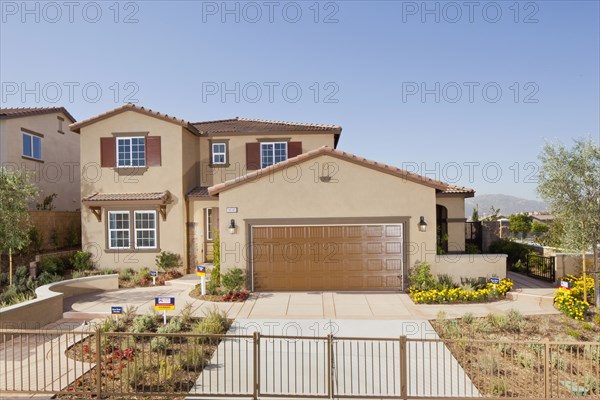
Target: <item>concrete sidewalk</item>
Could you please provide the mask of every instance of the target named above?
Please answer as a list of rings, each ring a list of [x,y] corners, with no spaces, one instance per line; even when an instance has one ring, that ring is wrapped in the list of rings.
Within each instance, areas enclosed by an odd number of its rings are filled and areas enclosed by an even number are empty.
[[[66,304],[65,317],[91,319],[109,315],[111,306],[136,306],[140,314],[152,309],[155,296],[171,296],[176,298],[176,310],[166,314],[175,316],[186,303],[193,303],[194,315],[199,316],[214,308],[225,311],[230,318],[239,319],[288,319],[292,320],[313,319],[397,320],[436,319],[439,311],[444,311],[448,318],[459,317],[468,312],[480,317],[492,312],[505,312],[514,308],[526,315],[553,314],[559,312],[553,307],[552,300],[553,287],[534,288],[518,287],[504,300],[490,303],[427,305],[415,305],[407,294],[394,292],[385,293],[345,292],[287,292],[255,293],[244,303],[214,303],[191,298],[189,293],[197,281],[186,275],[185,279],[173,281],[170,286],[159,286],[143,288],[123,289],[117,291],[72,297]]]

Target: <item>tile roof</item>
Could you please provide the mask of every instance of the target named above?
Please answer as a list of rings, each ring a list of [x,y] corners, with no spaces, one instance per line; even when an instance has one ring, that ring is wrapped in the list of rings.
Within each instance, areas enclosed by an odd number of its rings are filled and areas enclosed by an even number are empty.
[[[83,198],[82,201],[88,203],[112,201],[121,201],[125,202],[130,201],[157,201],[168,202],[171,197],[170,191],[164,191],[162,192],[138,193],[99,193],[97,192]]]
[[[67,111],[65,107],[19,107],[15,108],[0,108],[0,119],[4,119],[17,118],[29,116],[56,113],[62,113],[68,117],[72,122],[76,122],[76,119]]]
[[[187,197],[190,198],[196,198],[211,197],[211,196],[208,191],[208,187],[196,187],[187,193]]]
[[[307,131],[328,131],[341,132],[341,126],[335,125],[330,125],[307,123],[299,123],[289,122],[235,117],[231,119],[197,122],[192,124],[203,134],[220,133],[253,132],[262,132]]]
[[[76,132],[79,132],[81,128],[123,112],[132,111],[164,120],[181,126],[187,129],[194,134],[199,135],[199,130],[186,120],[181,119],[140,106],[129,103],[123,105],[108,111],[70,125],[71,129]]]
[[[449,185],[448,188],[443,191],[443,193],[456,194],[464,194],[475,193],[474,189],[461,186],[459,186]]]
[[[443,182],[409,172],[405,170],[367,159],[356,155],[331,148],[332,147],[324,146],[319,148],[270,166],[266,168],[249,173],[245,175],[213,186],[208,189],[210,195],[214,195],[233,187],[244,183],[253,181],[258,177],[272,173],[288,167],[322,155],[328,155],[359,164],[365,167],[389,174],[443,191],[456,187]]]

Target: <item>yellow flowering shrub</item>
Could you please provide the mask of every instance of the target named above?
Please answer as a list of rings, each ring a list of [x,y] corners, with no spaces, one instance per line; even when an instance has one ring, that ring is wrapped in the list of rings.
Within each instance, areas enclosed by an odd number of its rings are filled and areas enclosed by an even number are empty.
[[[559,311],[572,318],[582,321],[590,306],[589,302],[584,301],[584,282],[583,277],[577,277],[573,275],[566,275],[560,279],[571,283],[571,288],[569,289],[562,288],[562,287],[555,291],[554,303],[557,307]],[[585,281],[588,298],[593,298],[594,294],[594,282],[593,278],[588,276]]]
[[[417,290],[409,287],[409,292],[414,302],[418,304],[439,304],[444,303],[473,302],[484,301],[504,297],[508,291],[512,289],[513,285],[512,281],[507,278],[500,281],[499,285],[494,285],[489,283],[483,288],[473,291],[468,291],[461,288],[451,288],[427,290]]]

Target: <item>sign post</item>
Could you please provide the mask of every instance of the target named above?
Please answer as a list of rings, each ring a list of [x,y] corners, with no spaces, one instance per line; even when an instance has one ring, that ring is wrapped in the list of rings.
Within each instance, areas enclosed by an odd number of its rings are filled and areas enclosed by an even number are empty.
[[[197,276],[199,276],[201,280],[201,294],[202,296],[206,295],[206,267],[204,266],[197,266],[196,268]]]
[[[154,309],[157,311],[163,311],[163,324],[166,325],[166,311],[169,310],[174,310],[175,308],[175,298],[173,297],[156,297],[155,300],[155,304]]]
[[[570,290],[571,288],[571,283],[567,281],[561,280],[560,285],[560,287],[566,290]]]
[[[121,306],[112,306],[111,309],[111,315],[116,319],[117,325],[119,322],[119,318],[123,313],[123,307]]]
[[[154,285],[156,285],[156,278],[158,274],[157,271],[151,271],[150,274],[152,278],[153,284]]]

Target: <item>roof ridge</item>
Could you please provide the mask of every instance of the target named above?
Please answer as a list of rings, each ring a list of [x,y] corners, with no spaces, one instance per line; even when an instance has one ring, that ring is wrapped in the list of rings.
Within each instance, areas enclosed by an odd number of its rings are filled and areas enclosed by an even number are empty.
[[[208,124],[226,122],[242,121],[249,122],[256,122],[263,123],[276,124],[290,126],[296,126],[317,127],[326,128],[341,129],[341,125],[329,124],[310,123],[304,122],[297,122],[276,120],[262,119],[258,118],[254,118],[234,117],[234,118],[215,120],[193,122],[194,125]]]

